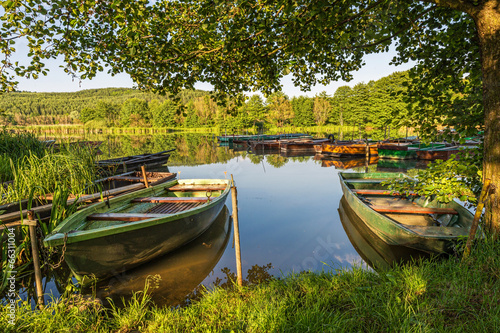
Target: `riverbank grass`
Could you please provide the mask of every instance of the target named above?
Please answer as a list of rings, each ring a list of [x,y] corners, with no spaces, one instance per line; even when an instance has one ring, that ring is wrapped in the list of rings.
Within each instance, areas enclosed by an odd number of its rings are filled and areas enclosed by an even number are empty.
[[[44,310],[31,311],[29,305],[25,304],[17,308],[15,323],[11,326],[7,322],[8,308],[4,307],[0,314],[0,332],[54,332],[58,331],[93,332],[308,332],[497,332],[500,328],[500,246],[497,242],[487,241],[478,244],[469,258],[463,261],[458,258],[423,260],[378,273],[364,268],[340,269],[335,272],[311,273],[307,272],[288,276],[259,285],[232,288],[228,290],[220,289],[207,293],[201,300],[183,308],[156,307],[143,293],[137,293],[125,307],[104,308],[98,305],[78,306],[65,300],[54,302]]]

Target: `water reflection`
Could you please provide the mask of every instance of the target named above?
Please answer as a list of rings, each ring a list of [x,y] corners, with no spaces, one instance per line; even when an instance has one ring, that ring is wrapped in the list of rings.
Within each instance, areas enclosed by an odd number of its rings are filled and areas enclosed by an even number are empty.
[[[406,172],[409,170],[407,169],[412,169],[416,168],[417,164],[417,160],[415,159],[404,160],[392,159],[380,159],[377,164],[377,171],[386,172]]]
[[[186,300],[186,296],[192,292],[210,273],[221,257],[228,243],[231,229],[230,216],[227,206],[225,206],[210,228],[196,239],[188,244],[158,259],[114,277],[95,286],[96,296],[103,300],[109,297],[116,303],[120,302],[121,298],[128,299],[135,292],[144,290],[146,283],[152,299],[157,305],[172,305],[183,304]],[[88,289],[83,292],[90,292]]]
[[[410,261],[421,257],[426,258],[430,257],[427,253],[401,246],[390,245],[386,243],[372,232],[357,215],[348,204],[344,196],[343,196],[340,202],[338,210],[341,222],[348,237],[354,247],[358,253],[369,266],[375,269],[387,269],[396,264]]]
[[[378,156],[372,156],[368,159],[365,157],[335,158],[321,159],[321,167],[335,167],[335,169],[343,170],[360,167],[377,164],[379,160]]]

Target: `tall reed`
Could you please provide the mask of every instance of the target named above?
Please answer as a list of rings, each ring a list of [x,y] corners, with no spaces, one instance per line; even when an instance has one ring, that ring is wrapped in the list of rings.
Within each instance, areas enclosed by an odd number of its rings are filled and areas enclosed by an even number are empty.
[[[27,132],[15,133],[8,130],[5,127],[0,130],[0,179],[2,182],[10,180],[13,178],[13,172],[11,166],[10,160],[16,161],[22,158],[28,154],[31,154],[39,157],[45,155],[45,144],[36,138],[36,137],[33,133]]]
[[[66,146],[59,153],[53,154],[48,153],[42,156],[38,156],[31,152],[23,158],[16,161],[9,160],[13,173],[13,183],[6,186],[0,187],[0,204],[18,201],[27,199],[28,209],[30,209],[35,197],[42,197],[46,194],[53,193],[53,205],[49,223],[42,223],[40,232],[44,236],[51,232],[58,224],[77,209],[76,202],[68,205],[67,201],[70,196],[77,196],[88,191],[94,192],[93,186],[89,186],[98,175],[94,155],[90,149]],[[32,269],[31,264],[32,260],[29,234],[26,227],[18,227],[16,239],[16,279],[21,279],[31,273]],[[0,295],[7,285],[7,251],[7,242],[1,242],[0,251],[2,271],[0,275]],[[50,261],[54,253],[45,251],[42,257],[44,266]],[[43,249],[43,245],[39,244],[39,248]]]
[[[31,152],[23,158],[16,161],[10,159],[13,176],[13,183],[0,188],[0,203],[6,203],[21,200],[27,198],[31,190],[35,188],[34,197],[43,197],[43,195],[54,192],[58,186],[63,186],[71,190],[71,194],[76,195],[86,192],[88,187],[96,177],[97,173],[97,168],[93,154],[89,149],[75,148],[67,148],[58,153],[48,154],[41,156]]]

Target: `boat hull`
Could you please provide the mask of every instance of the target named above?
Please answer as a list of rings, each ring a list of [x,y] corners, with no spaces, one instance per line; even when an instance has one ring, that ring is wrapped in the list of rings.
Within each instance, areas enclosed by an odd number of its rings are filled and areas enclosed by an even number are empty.
[[[280,147],[281,151],[287,152],[292,151],[297,152],[312,153],[316,153],[316,149],[315,146],[320,145],[324,143],[331,141],[327,139],[320,139],[318,140],[291,140],[287,142],[282,143]]]
[[[104,300],[110,298],[117,304],[123,298],[128,299],[134,292],[142,291],[149,277],[157,275],[161,277],[156,288],[150,295],[153,301],[158,305],[174,306],[185,302],[186,296],[191,292],[207,277],[217,264],[225,250],[231,235],[231,220],[229,211],[225,205],[214,222],[204,233],[188,244],[146,264],[126,272],[126,276],[122,276],[118,279],[111,279],[97,286],[96,296]]]
[[[456,155],[460,152],[458,148],[455,149],[445,149],[439,150],[441,149],[431,150],[422,150],[417,152],[418,158],[422,160],[435,160],[439,159],[444,160],[448,160],[451,156],[452,154]]]
[[[385,159],[414,159],[419,158],[418,153],[420,150],[424,150],[436,148],[442,148],[446,147],[446,144],[442,143],[420,144],[422,143],[383,143],[378,146],[379,157]]]
[[[415,199],[414,202],[419,204],[419,206],[437,208],[453,208],[459,213],[459,220],[457,224],[469,226],[460,228],[456,227],[434,226],[418,226],[402,224],[384,214],[379,213],[370,207],[357,195],[352,190],[353,188],[374,189],[381,189],[380,183],[363,183],[347,185],[346,180],[343,176],[355,176],[359,175],[361,179],[368,179],[362,174],[351,174],[339,173],[342,189],[347,202],[369,229],[388,244],[404,246],[412,248],[433,254],[439,253],[450,252],[455,242],[458,238],[468,236],[470,226],[473,217],[471,213],[457,203],[453,202],[446,204],[435,202],[428,202],[423,199]],[[385,173],[372,173],[370,177],[386,178],[388,180],[395,177],[403,177],[403,174]]]
[[[224,206],[224,201],[199,214],[182,217],[168,223],[162,223],[148,228],[147,231],[133,230],[115,235],[111,235],[100,238],[67,245],[65,260],[76,277],[91,276],[102,278],[115,275],[144,263],[169,252],[189,242],[204,232],[208,228]]]
[[[417,157],[417,152],[414,150],[398,150],[386,149],[379,147],[378,150],[379,157],[383,159],[416,159]]]
[[[364,144],[346,144],[322,143],[322,154],[329,154],[333,156],[339,156],[337,157],[346,156],[354,156],[356,155],[361,156],[365,156],[367,153],[367,146]],[[368,146],[369,148],[369,155],[372,156],[378,155],[378,149],[377,145],[373,144]]]

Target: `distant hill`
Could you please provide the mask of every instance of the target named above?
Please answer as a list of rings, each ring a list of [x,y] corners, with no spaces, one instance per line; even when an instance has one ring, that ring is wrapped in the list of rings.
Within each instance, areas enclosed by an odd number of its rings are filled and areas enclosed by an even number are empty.
[[[42,116],[68,116],[74,111],[80,112],[84,108],[93,108],[98,101],[104,100],[111,103],[120,104],[131,98],[136,98],[148,101],[155,100],[162,102],[170,97],[164,96],[129,88],[105,88],[103,89],[92,89],[75,92],[65,93],[47,93],[25,92],[15,92],[3,94],[0,100],[0,111],[6,114],[17,115],[21,115],[25,117]],[[181,100],[181,103],[185,104],[191,99],[209,94],[209,92],[203,91],[193,91],[185,90],[178,95]]]

